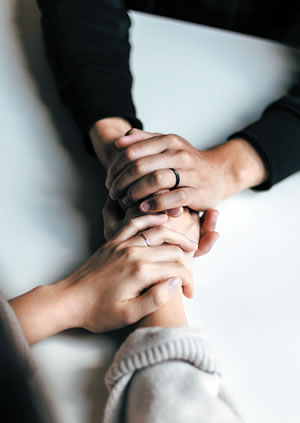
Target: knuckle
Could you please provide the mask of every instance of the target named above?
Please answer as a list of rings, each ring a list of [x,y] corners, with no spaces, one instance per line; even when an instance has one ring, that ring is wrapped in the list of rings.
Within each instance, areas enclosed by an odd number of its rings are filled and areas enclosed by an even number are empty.
[[[178,135],[171,133],[167,135],[167,141],[170,146],[175,147],[179,145],[180,143],[180,137],[178,137]]]
[[[118,175],[114,180],[112,184],[111,189],[112,191],[116,191],[120,189],[120,185],[122,184],[122,181]]]
[[[132,146],[128,147],[127,147],[124,152],[125,157],[127,161],[132,161],[136,155],[136,148]]]
[[[184,189],[179,189],[177,193],[177,200],[181,203],[183,204],[184,203],[187,201],[187,196],[186,191],[182,190]]]
[[[133,218],[132,217],[129,221],[128,225],[130,225],[128,226],[134,230],[136,229],[137,231],[137,227],[136,220]]]
[[[126,246],[125,248],[122,244],[122,243],[118,244],[114,244],[111,251],[112,255],[114,253],[116,257],[120,258],[121,257],[125,256],[126,258],[127,252]]]
[[[137,252],[137,248],[135,247],[129,246],[122,249],[123,253],[128,261],[132,262],[136,262],[135,261],[138,256]]]
[[[162,292],[161,290],[155,290],[152,295],[152,301],[155,308],[158,308],[165,304],[166,304],[167,300],[167,295]]]
[[[144,160],[141,160],[141,159],[134,162],[134,172],[139,176],[143,176],[145,173],[145,168],[146,168]]]
[[[182,163],[186,165],[190,163],[190,154],[185,150],[180,150],[178,153],[181,164]]]
[[[129,188],[127,191],[127,197],[131,199],[132,201],[136,201],[140,198],[138,194],[138,190],[132,189],[134,188]]]
[[[182,258],[184,255],[183,251],[182,250],[179,246],[174,245],[172,246],[171,247],[173,251],[172,252],[177,259],[182,260]]]
[[[164,186],[165,177],[164,176],[163,172],[159,171],[154,171],[151,176],[151,183],[152,185],[160,187]]]
[[[141,280],[144,279],[146,273],[145,270],[145,264],[142,260],[138,259],[134,259],[131,264],[132,268],[132,272],[137,280]]]

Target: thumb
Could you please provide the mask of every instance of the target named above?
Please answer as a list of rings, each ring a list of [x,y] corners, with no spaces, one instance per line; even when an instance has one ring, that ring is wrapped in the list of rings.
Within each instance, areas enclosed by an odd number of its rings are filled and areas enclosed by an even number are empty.
[[[184,211],[183,207],[179,207],[175,208],[167,210],[168,217],[169,216],[174,217],[178,217],[182,215]]]
[[[150,288],[141,296],[131,300],[130,302],[135,304],[137,312],[137,321],[154,312],[169,302],[169,301],[173,296],[182,286],[182,282],[180,278],[174,277],[162,282],[156,284]]]
[[[133,128],[129,131],[123,136],[119,138],[115,141],[115,147],[119,149],[121,149],[137,142],[142,141],[155,136],[160,135],[157,133],[146,132],[144,131],[139,129]]]

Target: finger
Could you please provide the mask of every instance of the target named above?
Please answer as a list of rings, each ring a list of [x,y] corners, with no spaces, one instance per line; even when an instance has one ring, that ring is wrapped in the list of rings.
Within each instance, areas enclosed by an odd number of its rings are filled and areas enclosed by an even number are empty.
[[[217,210],[213,209],[208,209],[210,210],[207,210],[201,219],[201,235],[203,232],[203,234],[210,231],[214,231],[215,230],[217,221],[219,216],[219,212]]]
[[[189,206],[193,199],[193,197],[198,194],[195,189],[191,187],[183,187],[154,197],[141,203],[139,207],[142,212],[148,212],[146,213],[154,212],[163,211],[178,207],[182,207]]]
[[[213,231],[211,232],[207,232],[202,236],[200,238],[199,246],[197,250],[194,255],[194,257],[198,257],[207,254],[211,249],[219,237],[219,233]]]
[[[137,180],[134,180],[137,176],[134,169],[128,169],[118,177],[114,181],[109,194],[114,198],[115,196],[119,197],[127,188],[126,194],[121,198],[121,203],[128,206],[161,190],[166,189],[172,189],[175,185],[177,181],[175,174],[170,168],[164,168],[162,169],[158,169],[144,176]],[[187,186],[191,185],[191,172],[180,168],[177,169],[180,176],[180,182],[178,187]],[[121,178],[123,174],[124,179]]]
[[[181,154],[175,151],[171,150],[143,157],[131,162],[116,176],[111,185],[109,194],[112,199],[116,199],[131,185],[147,175],[154,173],[147,182],[148,187],[151,186],[153,179],[155,184],[164,187],[173,188],[177,180],[172,168],[176,168],[178,170],[180,177],[180,186],[189,186],[194,179],[194,176],[189,168],[183,171],[183,167],[184,163],[181,159]],[[157,172],[161,170],[165,172]]]
[[[163,224],[167,222],[168,218],[167,214],[158,214],[156,215],[145,215],[134,218],[129,221],[116,235],[113,239],[113,241],[119,243],[127,240],[135,236],[139,232],[147,229],[154,226]]]
[[[147,290],[144,294],[129,301],[127,307],[131,308],[132,318],[132,323],[134,323],[148,315],[154,312],[164,305],[168,303],[175,293],[181,288],[182,284],[181,280],[178,278],[171,278],[166,281],[156,284]]]
[[[135,128],[131,128],[125,135],[119,138],[115,141],[115,146],[119,149],[121,149],[131,144],[142,141],[149,138],[160,135],[161,134],[157,133],[148,132]]]
[[[120,145],[120,140],[125,139],[127,143],[122,150],[115,158],[109,168],[107,172],[106,183],[108,189],[116,176],[120,173],[122,169],[128,165],[128,163],[141,157],[148,156],[154,154],[159,153],[165,150],[164,143],[160,141],[161,135],[159,134],[153,134],[147,133],[137,130],[138,131],[143,133],[138,136],[134,134],[130,136],[127,136],[120,138],[115,143],[116,146]]]
[[[156,247],[161,246],[164,244],[170,244],[178,247],[183,251],[190,252],[194,251],[195,252],[198,248],[198,243],[190,239],[183,234],[174,230],[168,228],[165,226],[161,225],[141,232],[132,238],[128,241],[127,245],[134,246],[144,247],[145,246]],[[163,251],[161,258],[165,257],[165,253]],[[162,250],[166,250],[166,246],[164,245]]]
[[[183,207],[178,207],[180,208],[176,208],[170,209],[166,211],[168,215],[169,216],[173,217],[177,217],[181,216],[184,212],[184,211]]]
[[[177,277],[181,279],[183,288],[183,294],[189,298],[192,298],[193,294],[193,276],[192,271],[190,267],[187,263],[171,262],[169,260],[165,262],[144,262],[142,268],[138,282],[139,283],[135,283],[136,289],[137,287],[141,293],[145,288],[148,288],[154,284],[164,281],[171,278]]]

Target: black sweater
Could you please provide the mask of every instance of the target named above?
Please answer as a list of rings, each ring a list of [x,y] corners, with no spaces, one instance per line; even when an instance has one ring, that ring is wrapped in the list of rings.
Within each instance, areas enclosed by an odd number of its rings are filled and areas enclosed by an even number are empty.
[[[300,44],[300,7],[298,2],[271,0],[241,0],[237,1],[201,0],[188,0],[183,2],[176,0],[145,1],[99,0],[37,0],[42,13],[42,26],[47,53],[54,73],[60,94],[65,104],[70,108],[79,127],[85,135],[96,121],[102,118],[116,116],[125,117],[134,127],[142,128],[142,123],[137,119],[131,93],[132,77],[129,67],[130,46],[128,40],[128,33],[130,25],[127,8],[131,8],[148,12],[254,35],[275,40],[298,48]],[[268,106],[259,120],[228,138],[241,137],[249,141],[262,158],[269,174],[268,180],[256,189],[266,189],[300,169],[300,75],[297,82],[284,97]]]

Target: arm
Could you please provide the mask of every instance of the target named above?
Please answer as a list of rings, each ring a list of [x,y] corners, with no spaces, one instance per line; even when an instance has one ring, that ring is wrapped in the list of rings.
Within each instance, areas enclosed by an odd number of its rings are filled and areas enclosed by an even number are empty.
[[[187,287],[193,285],[190,270],[183,258],[182,250],[191,252],[195,252],[195,244],[186,237],[160,225],[168,219],[166,215],[148,215],[133,219],[123,227],[113,239],[98,250],[78,269],[68,277],[52,285],[36,287],[31,291],[11,300],[10,304],[18,319],[28,342],[33,344],[49,336],[70,328],[79,327],[95,332],[101,332],[108,331],[132,324],[166,304],[182,285]],[[143,238],[138,234],[144,230],[151,241],[152,247],[147,247]],[[162,245],[169,241],[172,245]]]
[[[85,136],[91,135],[98,158],[106,167],[111,158],[111,141],[127,132],[131,126],[141,128],[141,123],[136,116],[131,94],[132,77],[129,66],[129,57],[130,47],[128,39],[128,31],[131,24],[123,1],[108,0],[104,1],[90,0],[37,0],[42,16],[41,22],[46,50],[56,81],[61,98],[71,111],[77,124]],[[99,120],[118,117],[107,121],[102,125]]]
[[[157,423],[163,421],[167,423],[204,421],[208,423],[219,421],[225,421],[229,423],[237,423],[242,421],[241,417],[230,396],[224,388],[222,378],[214,354],[205,337],[200,331],[187,326],[187,320],[183,308],[181,291],[177,291],[169,303],[145,318],[138,323],[138,327],[128,338],[117,352],[112,365],[106,376],[106,383],[110,392],[109,398],[105,410],[104,423],[118,423],[124,420],[124,413],[126,409],[126,421],[132,422]],[[183,231],[188,232],[188,236],[199,237],[199,217],[197,230],[196,220],[190,219],[190,212],[186,210],[183,216],[175,219],[169,219],[165,225],[180,227]],[[192,253],[185,253],[187,259],[190,263],[192,257]]]
[[[150,327],[135,330],[127,339],[117,352],[111,367],[106,376],[106,383],[110,394],[105,408],[104,423],[119,423],[124,421],[124,412],[126,412],[126,421],[133,423],[141,422],[148,423],[180,423],[184,422],[191,423],[198,421],[209,423],[218,422],[239,423],[243,421],[237,407],[223,384],[223,379],[214,352],[203,333],[199,330],[185,326],[172,328]]]

